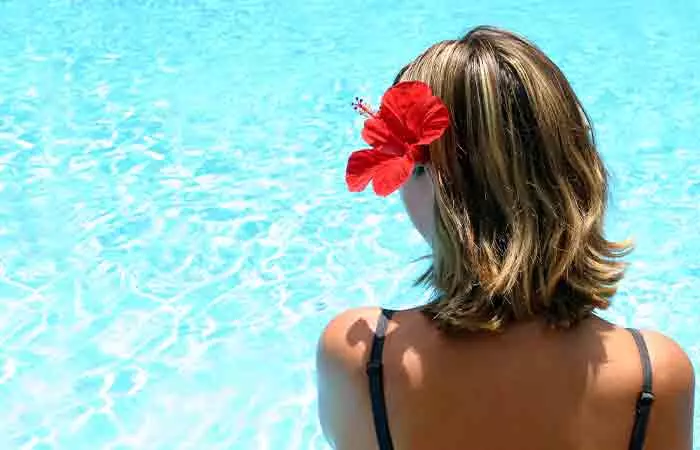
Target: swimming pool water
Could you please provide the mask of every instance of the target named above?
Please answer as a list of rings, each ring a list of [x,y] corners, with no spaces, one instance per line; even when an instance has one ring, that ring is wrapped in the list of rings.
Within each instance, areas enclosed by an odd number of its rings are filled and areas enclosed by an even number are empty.
[[[612,238],[636,237],[638,247],[621,293],[605,316],[624,324],[656,328],[678,339],[700,368],[700,205],[700,30],[700,4],[692,0],[674,2],[673,8],[660,0],[561,2],[550,0],[440,1],[337,0],[190,0],[3,0],[0,11],[0,449],[325,449],[315,415],[314,352],[317,335],[333,315],[350,306],[379,303],[396,307],[419,304],[425,296],[409,286],[419,268],[409,262],[428,251],[406,219],[398,199],[347,193],[342,179],[347,155],[359,146],[360,120],[348,105],[356,94],[376,100],[400,67],[433,41],[454,37],[483,22],[511,28],[535,40],[565,70],[595,122],[601,149],[613,175],[613,200],[607,228]]]

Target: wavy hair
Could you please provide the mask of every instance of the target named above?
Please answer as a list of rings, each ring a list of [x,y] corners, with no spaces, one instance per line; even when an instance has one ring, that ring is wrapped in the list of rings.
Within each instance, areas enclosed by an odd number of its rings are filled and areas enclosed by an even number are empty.
[[[436,43],[401,71],[395,81],[416,80],[426,82],[448,107],[451,115],[451,129],[429,148],[431,164],[427,167],[435,187],[435,231],[432,265],[416,282],[434,288],[434,299],[422,310],[444,330],[500,331],[509,323],[543,315],[555,327],[570,328],[599,308],[607,308],[625,271],[622,259],[631,249],[631,243],[606,241],[602,229],[608,194],[608,175],[596,147],[590,120],[561,70],[536,46],[513,33],[489,27],[477,27],[461,39]]]

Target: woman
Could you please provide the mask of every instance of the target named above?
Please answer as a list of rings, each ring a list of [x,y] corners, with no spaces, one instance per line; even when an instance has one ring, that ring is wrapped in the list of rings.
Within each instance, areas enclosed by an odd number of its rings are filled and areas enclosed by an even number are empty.
[[[385,95],[378,113],[359,100],[355,107],[368,117],[362,136],[372,148],[352,153],[345,176],[351,191],[361,190],[371,182],[377,195],[387,195],[398,188],[414,225],[432,247],[432,266],[418,281],[434,289],[434,300],[421,308],[394,312],[371,308],[352,309],[331,321],[320,339],[318,358],[320,420],[325,434],[336,449],[517,449],[676,450],[692,448],[694,374],[689,358],[674,341],[656,332],[627,330],[596,317],[595,310],[606,308],[624,273],[621,258],[630,251],[629,243],[608,242],[602,234],[608,189],[606,172],[595,145],[587,116],[560,69],[535,46],[512,33],[480,26],[461,39],[436,43],[400,72],[393,87]]]

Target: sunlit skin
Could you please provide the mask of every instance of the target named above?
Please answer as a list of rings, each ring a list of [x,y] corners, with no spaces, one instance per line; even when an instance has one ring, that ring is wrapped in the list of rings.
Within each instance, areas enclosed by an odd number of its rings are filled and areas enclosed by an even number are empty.
[[[632,426],[634,407],[642,380],[640,360],[631,335],[625,330],[595,317],[564,333],[549,329],[536,321],[512,326],[498,336],[466,336],[460,339],[446,338],[418,310],[406,310],[394,315],[388,329],[384,357],[385,393],[394,446],[398,450],[460,450],[464,449],[497,450],[626,450]],[[319,418],[326,438],[336,450],[377,449],[365,368],[380,309],[374,307],[349,309],[332,320],[321,337],[317,359]],[[647,434],[646,450],[691,450],[694,382],[692,366],[687,356],[675,342],[659,333],[643,331],[653,362],[655,401]]]
[[[417,230],[430,245],[432,241],[435,226],[434,217],[434,195],[432,179],[429,173],[429,166],[424,165],[420,165],[415,168],[411,177],[400,189],[401,197],[406,211],[412,223]]]

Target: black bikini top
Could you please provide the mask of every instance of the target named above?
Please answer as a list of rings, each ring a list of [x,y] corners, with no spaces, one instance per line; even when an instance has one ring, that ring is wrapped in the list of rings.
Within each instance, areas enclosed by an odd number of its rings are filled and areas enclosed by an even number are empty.
[[[369,360],[367,364],[367,372],[369,380],[369,387],[375,431],[380,450],[394,450],[390,432],[385,401],[382,357],[387,326],[394,312],[382,309],[373,339]],[[634,423],[629,446],[629,450],[643,450],[650,411],[654,398],[652,391],[652,370],[647,347],[643,338],[639,331],[635,329],[628,329],[634,339],[640,354],[643,372],[643,379],[642,388],[637,400]]]

